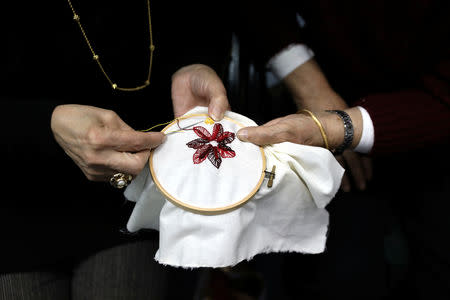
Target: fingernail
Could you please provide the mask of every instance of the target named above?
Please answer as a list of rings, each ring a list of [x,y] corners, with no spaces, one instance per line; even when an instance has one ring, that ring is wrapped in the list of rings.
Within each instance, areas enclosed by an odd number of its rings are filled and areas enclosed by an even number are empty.
[[[164,143],[167,139],[167,135],[166,137],[165,133],[162,139],[162,143]]]
[[[238,138],[242,141],[247,141],[248,139],[248,131],[246,129],[242,129],[237,132],[237,134]]]

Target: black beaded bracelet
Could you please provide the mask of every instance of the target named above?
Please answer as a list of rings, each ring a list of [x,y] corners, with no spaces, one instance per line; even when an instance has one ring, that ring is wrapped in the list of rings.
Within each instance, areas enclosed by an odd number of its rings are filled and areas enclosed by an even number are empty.
[[[343,120],[344,124],[344,142],[332,152],[336,155],[339,155],[343,153],[352,143],[354,135],[354,131],[352,121],[350,117],[346,112],[339,110],[327,110],[325,111],[335,113]]]

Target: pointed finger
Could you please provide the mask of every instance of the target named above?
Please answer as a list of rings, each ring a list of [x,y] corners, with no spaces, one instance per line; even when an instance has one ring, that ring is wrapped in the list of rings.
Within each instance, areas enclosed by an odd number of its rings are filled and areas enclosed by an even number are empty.
[[[143,132],[131,130],[116,130],[111,132],[108,138],[109,145],[117,151],[132,152],[136,152],[144,150],[149,150],[154,148],[163,143],[166,137],[163,133],[159,132]]]
[[[284,130],[278,125],[271,126],[257,126],[247,127],[240,129],[237,133],[238,138],[242,141],[246,142],[250,142],[259,145],[267,145],[271,144],[280,143],[286,141]]]

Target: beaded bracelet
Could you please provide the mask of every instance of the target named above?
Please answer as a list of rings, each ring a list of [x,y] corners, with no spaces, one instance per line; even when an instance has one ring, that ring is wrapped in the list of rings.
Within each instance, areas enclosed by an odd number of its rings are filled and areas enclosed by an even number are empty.
[[[343,120],[344,124],[344,140],[342,144],[336,148],[333,152],[335,155],[339,155],[343,153],[352,143],[354,135],[354,130],[351,118],[350,117],[347,113],[341,110],[326,110],[326,111],[331,113],[335,113]]]

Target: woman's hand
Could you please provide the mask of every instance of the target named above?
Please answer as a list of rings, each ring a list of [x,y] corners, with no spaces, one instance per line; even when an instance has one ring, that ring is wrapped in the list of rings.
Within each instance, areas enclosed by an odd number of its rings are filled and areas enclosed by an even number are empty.
[[[319,129],[312,119],[309,116],[301,114],[294,114],[275,119],[261,126],[253,126],[240,129],[237,133],[238,138],[242,141],[250,142],[259,145],[265,145],[288,142],[307,145],[324,147],[324,142],[320,133]]]
[[[242,128],[237,134],[238,138],[243,141],[248,141],[260,145],[265,145],[285,142],[324,147],[324,142],[318,127],[310,116],[302,114],[295,114],[280,118],[275,119],[261,126]],[[351,187],[351,177],[354,185],[360,190],[366,189],[366,183],[372,178],[372,171],[370,159],[366,157],[362,157],[353,151],[347,150],[341,155],[335,157],[346,170],[346,173],[343,178],[341,188],[345,191],[350,191]],[[343,142],[344,132],[342,120],[335,114],[322,111],[315,114],[322,124],[327,136],[330,149],[334,149]],[[355,131],[352,147],[357,145],[361,137],[362,119],[358,108],[350,108],[345,110],[349,114],[352,119]]]
[[[340,110],[344,110],[348,109],[346,102],[332,89],[321,69],[313,58],[298,67],[284,78],[283,81],[290,91],[299,108],[306,108],[313,111],[319,111],[336,109]],[[349,150],[345,150],[341,155],[337,155],[336,158],[339,162],[346,170],[342,180],[341,186],[342,190],[347,192],[351,190],[352,185],[356,186],[359,190],[364,190],[372,177],[372,170],[370,158]],[[342,126],[342,124],[336,124],[336,126]],[[359,120],[353,120],[354,123]]]
[[[149,158],[150,150],[163,142],[165,138],[164,134],[157,132],[146,133],[133,130],[113,111],[85,105],[62,105],[56,107],[53,112],[51,122],[51,127],[57,142],[78,166],[89,180],[96,181],[108,181],[113,174],[120,172],[132,175],[136,175],[142,170]]]
[[[207,106],[209,114],[214,120],[218,121],[222,119],[226,110],[230,108],[225,88],[221,80],[213,69],[205,65],[197,64],[193,64],[182,68],[173,74],[172,79],[172,100],[175,117],[179,117],[191,109],[197,106]]]

